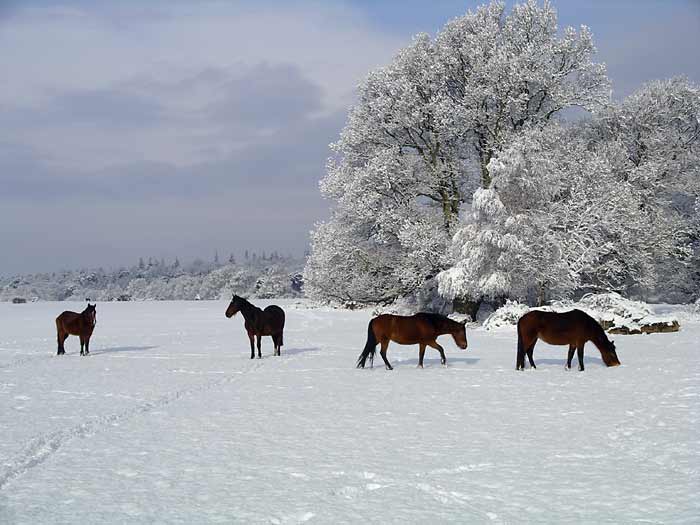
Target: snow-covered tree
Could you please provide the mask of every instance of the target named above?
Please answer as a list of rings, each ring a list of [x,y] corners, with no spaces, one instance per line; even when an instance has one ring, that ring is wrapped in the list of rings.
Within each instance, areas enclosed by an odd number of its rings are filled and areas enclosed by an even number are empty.
[[[386,66],[371,73],[359,88],[359,98],[337,143],[332,146],[336,155],[329,163],[327,175],[320,185],[324,195],[337,203],[332,218],[315,231],[306,273],[307,292],[321,299],[367,302],[386,301],[414,291],[446,267],[445,252],[458,222],[461,206],[477,187],[490,187],[489,160],[527,127],[548,125],[559,111],[572,105],[593,109],[607,100],[609,90],[604,67],[592,62],[593,48],[589,31],[568,29],[560,37],[557,33],[556,14],[548,2],[541,6],[530,0],[506,14],[503,2],[493,2],[447,24],[434,39],[420,34]]]
[[[595,122],[596,140],[600,142],[618,143],[623,152],[619,169],[625,181],[642,201],[640,213],[653,218],[653,226],[647,236],[647,249],[653,256],[656,272],[664,277],[656,286],[660,294],[677,293],[693,296],[700,292],[700,283],[696,280],[700,257],[700,231],[698,215],[695,205],[700,196],[700,89],[682,77],[668,80],[650,82],[622,102],[601,115]]]
[[[624,151],[618,142],[592,144],[587,124],[566,127],[550,126],[544,129],[533,128],[517,137],[511,146],[492,159],[488,167],[492,175],[491,188],[477,190],[473,199],[472,214],[453,239],[454,266],[438,276],[440,293],[447,297],[482,296],[491,299],[519,298],[541,303],[547,299],[568,296],[580,289],[600,289],[626,291],[634,287],[647,288],[655,280],[653,252],[649,248],[654,236],[655,216],[644,209],[644,199],[627,179],[624,163]]]

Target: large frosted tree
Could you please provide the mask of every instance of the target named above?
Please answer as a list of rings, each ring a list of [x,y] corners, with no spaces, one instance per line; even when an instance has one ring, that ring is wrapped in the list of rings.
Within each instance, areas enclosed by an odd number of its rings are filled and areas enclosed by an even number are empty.
[[[653,280],[653,255],[649,248],[653,241],[654,220],[643,211],[644,199],[625,178],[623,149],[617,144],[591,144],[588,126],[566,126],[550,126],[544,129],[532,128],[519,135],[510,146],[493,158],[488,166],[492,177],[491,188],[477,190],[473,198],[472,211],[454,237],[452,247],[455,265],[438,275],[440,293],[446,297],[483,297],[493,300],[514,298],[542,303],[547,299],[568,296],[578,289],[617,289],[622,291],[634,285],[648,287]]]
[[[619,169],[621,178],[641,200],[640,213],[653,221],[646,236],[648,253],[652,255],[657,279],[653,286],[658,295],[675,300],[687,299],[700,293],[700,189],[700,88],[684,78],[674,78],[667,80],[656,80],[645,85],[619,104],[602,113],[594,122],[595,129],[594,140],[600,143],[618,144],[622,152]],[[633,224],[631,220],[621,217],[628,224]],[[639,289],[636,293],[645,294],[645,289]]]
[[[592,62],[594,49],[588,28],[557,30],[556,13],[550,4],[531,1],[517,5],[507,14],[503,2],[493,2],[447,24],[434,39],[421,34],[388,65],[371,73],[359,88],[359,96],[334,151],[321,187],[323,194],[336,203],[331,220],[318,226],[312,237],[312,248],[305,274],[308,294],[323,299],[364,302],[388,302],[399,296],[414,292],[451,263],[446,251],[459,222],[460,210],[476,188],[489,189],[492,182],[489,162],[525,129],[548,126],[560,111],[577,105],[593,111],[608,100],[609,88],[604,66]]]
[[[699,224],[697,212],[700,192],[700,91],[684,79],[651,82],[619,104],[588,120],[565,127],[530,128],[510,142],[488,165],[492,178],[491,187],[476,191],[471,211],[453,239],[454,266],[438,275],[440,293],[447,297],[484,296],[490,299],[517,298],[540,302],[586,290],[616,290],[624,293],[647,296],[654,291],[661,296],[689,299],[697,294]]]

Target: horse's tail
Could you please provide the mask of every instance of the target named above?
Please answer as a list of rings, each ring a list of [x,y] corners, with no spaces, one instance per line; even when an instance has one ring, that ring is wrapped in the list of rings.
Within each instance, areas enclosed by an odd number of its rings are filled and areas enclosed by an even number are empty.
[[[370,361],[370,366],[372,366],[374,357],[376,350],[377,340],[373,330],[373,324],[374,320],[371,320],[368,325],[368,332],[367,341],[365,346],[357,361],[357,368],[364,368],[368,357]]]
[[[522,362],[522,367],[524,370],[524,363],[525,355],[524,344],[523,340],[521,323],[522,319],[519,319],[517,326],[517,351],[516,366],[516,370],[519,370]]]
[[[278,340],[278,346],[280,346],[280,347],[284,345],[283,340],[283,332],[280,332]]]

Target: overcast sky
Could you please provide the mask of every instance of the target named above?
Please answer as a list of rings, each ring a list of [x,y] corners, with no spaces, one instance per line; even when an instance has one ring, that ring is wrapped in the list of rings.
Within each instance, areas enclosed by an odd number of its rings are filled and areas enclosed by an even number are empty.
[[[328,205],[317,193],[331,142],[336,139],[353,99],[355,87],[368,71],[383,64],[417,32],[435,33],[446,21],[484,2],[462,1],[200,1],[0,1],[0,258],[0,274],[131,264],[141,256],[185,260],[248,250],[303,254],[311,226],[328,215]],[[700,83],[700,1],[555,0],[562,25],[588,25],[594,34],[599,60],[607,63],[616,97],[624,96],[648,80],[682,74]]]

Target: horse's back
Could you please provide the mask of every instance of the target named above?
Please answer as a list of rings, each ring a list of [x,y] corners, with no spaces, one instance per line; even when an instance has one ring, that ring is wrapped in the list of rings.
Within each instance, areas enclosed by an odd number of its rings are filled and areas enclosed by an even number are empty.
[[[72,311],[64,311],[56,318],[56,322],[65,324],[70,323],[74,321],[80,316],[80,314]]]
[[[58,332],[70,333],[74,335],[79,332],[79,328],[77,325],[80,318],[80,314],[75,312],[69,311],[64,311],[55,319]]]
[[[525,336],[536,336],[551,344],[578,344],[589,338],[595,326],[599,326],[597,321],[581,310],[576,309],[565,312],[553,312],[533,310],[523,315],[518,322],[518,331]]]
[[[377,340],[390,339],[399,344],[415,344],[421,342],[434,340],[436,331],[435,330],[431,315],[434,314],[418,313],[410,316],[406,316],[390,314],[383,314],[376,317],[372,320],[372,326]]]
[[[277,325],[281,328],[284,326],[285,320],[285,314],[284,310],[280,307],[276,305],[268,305],[263,311],[268,321]]]

